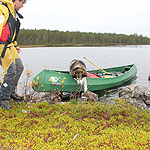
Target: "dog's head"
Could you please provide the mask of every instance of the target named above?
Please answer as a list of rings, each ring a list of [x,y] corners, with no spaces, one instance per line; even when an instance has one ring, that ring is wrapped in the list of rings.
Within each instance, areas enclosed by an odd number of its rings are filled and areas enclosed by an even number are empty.
[[[81,78],[85,77],[86,72],[85,71],[85,70],[78,68],[76,68],[73,72],[73,77],[77,79],[83,79]]]
[[[77,59],[73,60],[70,64],[70,75],[71,73],[73,77],[76,81],[77,79],[77,81],[79,84],[81,80],[85,77],[86,77],[86,67],[84,63],[85,62],[80,61],[82,60],[75,60]]]

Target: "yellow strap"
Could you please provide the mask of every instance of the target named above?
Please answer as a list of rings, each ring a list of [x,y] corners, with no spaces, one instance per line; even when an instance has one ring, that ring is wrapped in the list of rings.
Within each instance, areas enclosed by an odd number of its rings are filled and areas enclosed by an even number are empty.
[[[85,59],[91,63],[104,72],[107,73],[107,72],[92,62],[85,57],[83,58]]]

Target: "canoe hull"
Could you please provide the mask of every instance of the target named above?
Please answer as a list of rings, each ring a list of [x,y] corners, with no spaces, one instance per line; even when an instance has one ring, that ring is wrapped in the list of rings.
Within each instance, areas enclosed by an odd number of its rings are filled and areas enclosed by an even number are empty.
[[[44,91],[46,92],[51,91],[55,91],[72,92],[83,91],[83,86],[79,86],[77,83],[70,74],[66,71],[47,70],[43,69],[39,74],[35,76],[32,82],[33,88],[36,91],[42,92]],[[105,71],[113,74],[117,72],[121,72],[119,73],[121,74],[115,77],[103,78],[95,78],[87,77],[87,83],[89,92],[90,91],[98,91],[116,87],[116,86],[120,86],[130,80],[136,76],[137,70],[136,66],[134,64],[132,65],[128,65],[119,67],[109,68],[104,69]],[[102,71],[98,70],[92,70],[87,72],[94,73],[103,73]]]

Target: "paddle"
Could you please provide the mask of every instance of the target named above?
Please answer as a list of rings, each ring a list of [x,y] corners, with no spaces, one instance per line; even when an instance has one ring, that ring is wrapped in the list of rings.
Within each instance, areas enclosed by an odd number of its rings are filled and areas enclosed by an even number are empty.
[[[110,74],[108,73],[104,70],[95,64],[85,57],[83,58],[85,59],[94,65],[105,73]]]

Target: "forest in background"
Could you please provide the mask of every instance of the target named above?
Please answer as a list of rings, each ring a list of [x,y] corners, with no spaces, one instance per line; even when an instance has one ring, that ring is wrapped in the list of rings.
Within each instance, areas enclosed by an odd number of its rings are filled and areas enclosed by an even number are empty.
[[[21,29],[18,36],[18,40],[17,40],[19,45],[23,45],[25,46],[32,45],[55,46],[90,46],[117,45],[150,45],[150,38],[139,35],[135,33],[136,34],[130,35],[121,34],[111,33],[97,33],[89,32],[71,31],[73,32],[67,31],[50,30],[42,29],[39,30],[35,29]]]

